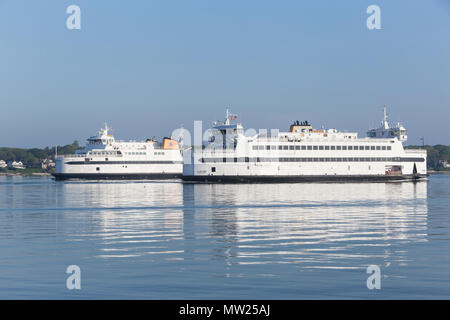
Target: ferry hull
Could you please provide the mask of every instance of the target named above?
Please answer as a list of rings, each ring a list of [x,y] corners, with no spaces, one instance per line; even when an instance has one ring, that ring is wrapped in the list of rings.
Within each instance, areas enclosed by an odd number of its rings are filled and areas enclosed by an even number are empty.
[[[415,181],[426,178],[428,175],[401,175],[397,176],[381,175],[312,175],[306,176],[307,175],[298,176],[219,176],[215,175],[205,176],[201,176],[183,175],[182,178],[184,182],[223,183],[290,183],[313,182],[377,182],[400,181]]]
[[[52,174],[55,178],[55,180],[68,180],[72,179],[95,180],[143,180],[141,179],[150,180],[180,179],[182,174],[172,173],[111,173],[101,174],[91,173],[93,174],[85,173],[54,173]]]

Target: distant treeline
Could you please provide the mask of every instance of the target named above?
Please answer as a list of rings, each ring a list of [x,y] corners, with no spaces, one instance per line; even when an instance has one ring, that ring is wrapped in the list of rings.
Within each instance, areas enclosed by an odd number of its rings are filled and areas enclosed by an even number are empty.
[[[427,167],[436,170],[442,169],[443,168],[439,166],[439,161],[442,160],[450,162],[450,146],[441,145],[429,146],[430,145],[423,146],[418,146],[412,145],[408,146],[405,146],[406,149],[417,149],[421,148],[421,149],[425,148],[427,151]]]
[[[54,159],[56,148],[54,147],[51,148],[47,147],[43,149],[36,148],[28,149],[16,148],[0,147],[0,160],[3,160],[7,162],[12,161],[21,161],[25,165],[30,168],[36,168],[41,167],[41,159]],[[62,146],[58,146],[58,154],[73,154],[76,150],[80,148],[78,141],[74,141],[73,143],[68,145]]]

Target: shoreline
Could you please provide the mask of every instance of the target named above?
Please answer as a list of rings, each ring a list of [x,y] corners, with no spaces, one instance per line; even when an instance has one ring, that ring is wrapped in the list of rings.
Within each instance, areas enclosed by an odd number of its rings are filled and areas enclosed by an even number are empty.
[[[450,174],[450,170],[427,170],[427,173],[430,174]]]
[[[43,172],[24,173],[16,172],[0,172],[0,176],[49,176],[53,175],[51,173]]]

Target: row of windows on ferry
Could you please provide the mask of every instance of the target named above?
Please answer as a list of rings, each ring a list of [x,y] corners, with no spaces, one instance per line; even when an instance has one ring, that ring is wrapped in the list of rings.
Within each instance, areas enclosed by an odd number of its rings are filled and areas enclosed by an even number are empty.
[[[130,155],[145,155],[148,153],[144,152],[125,152],[125,154]],[[154,155],[163,155],[166,153],[162,152],[154,152]]]
[[[300,146],[300,145],[295,146],[281,145],[275,146],[277,145],[256,145],[252,146],[252,150],[391,150],[391,146],[362,146],[364,145],[356,146],[335,146],[321,145],[317,146],[311,145],[304,145]]]
[[[206,163],[235,162],[397,162],[401,161],[406,162],[424,162],[424,158],[411,158],[389,157],[347,157],[343,158],[339,157],[335,158],[326,158],[322,157],[312,158],[297,158],[293,157],[289,158],[266,158],[258,157],[254,158],[246,157],[241,158],[201,158],[199,162]]]
[[[123,154],[120,152],[122,151],[93,151],[89,152],[89,155],[94,156],[115,156]]]
[[[117,156],[122,154],[122,152],[120,151],[96,151],[98,152],[94,151],[89,153],[91,154],[89,155],[96,156]],[[147,155],[147,153],[145,152],[124,152],[125,155]],[[154,155],[163,155],[166,153],[162,152],[154,152]]]

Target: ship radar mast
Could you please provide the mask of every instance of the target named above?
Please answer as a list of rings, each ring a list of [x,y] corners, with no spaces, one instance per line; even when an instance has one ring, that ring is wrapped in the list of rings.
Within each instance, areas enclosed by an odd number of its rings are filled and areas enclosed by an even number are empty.
[[[227,107],[226,109],[226,113],[225,122],[224,120],[223,124],[229,126],[227,125],[231,125],[231,121],[236,120],[237,120],[237,115],[235,114],[230,113],[230,107]]]
[[[213,122],[213,126],[215,127],[219,127],[219,126],[223,127],[224,126],[229,126],[238,127],[241,125],[239,124],[233,123],[231,122],[237,120],[237,114],[234,114],[230,112],[230,107],[227,107],[226,110],[225,120],[223,121],[218,120]]]
[[[113,131],[112,130],[109,126],[108,128],[108,124],[105,120],[104,127],[104,128],[100,130],[99,135],[102,136],[107,136],[109,135],[109,131]]]
[[[382,123],[382,128],[387,129],[389,129],[389,126],[388,119],[386,106],[384,106],[383,109],[383,115],[384,115]]]

